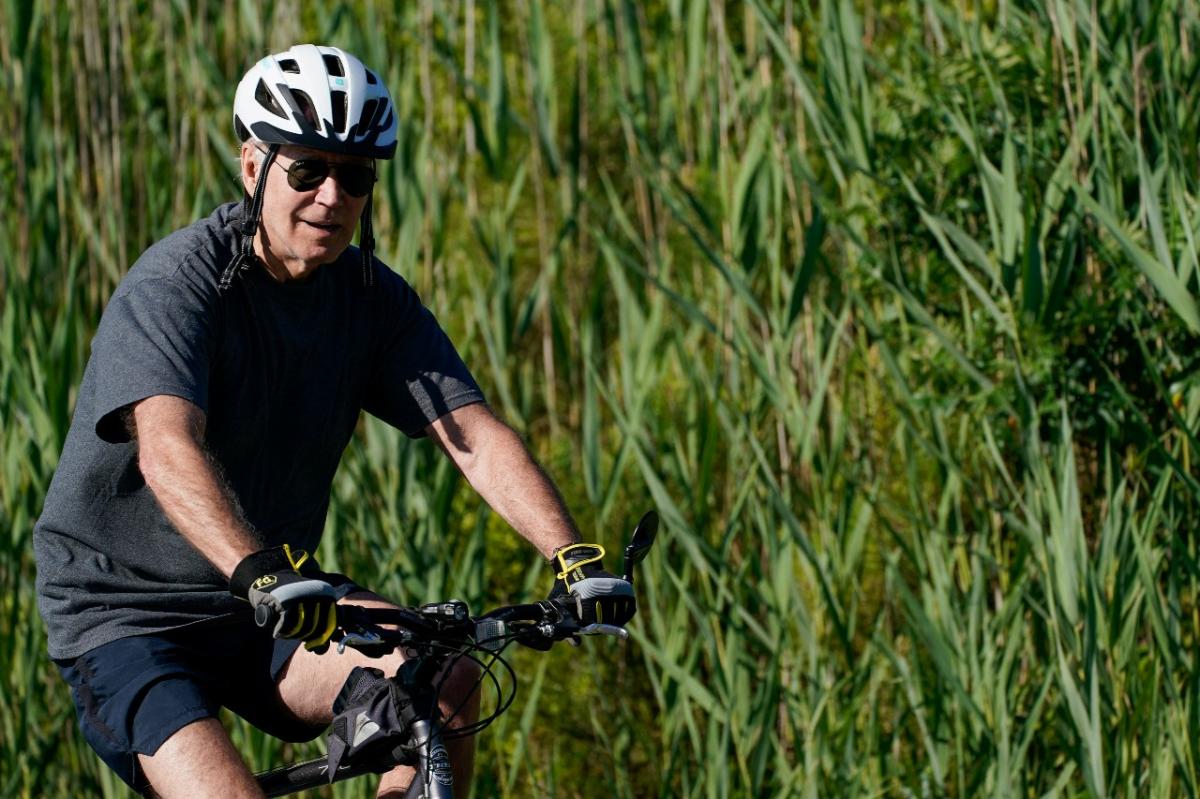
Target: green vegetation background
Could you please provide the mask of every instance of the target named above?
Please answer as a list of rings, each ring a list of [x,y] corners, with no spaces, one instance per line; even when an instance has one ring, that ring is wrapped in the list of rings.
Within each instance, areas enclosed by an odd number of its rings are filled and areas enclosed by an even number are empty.
[[[34,602],[30,531],[56,463],[94,328],[109,293],[143,247],[237,195],[229,108],[237,78],[258,56],[305,40],[340,44],[382,71],[402,111],[400,151],[377,189],[380,254],[415,285],[453,335],[499,410],[525,435],[567,496],[586,533],[616,550],[643,509],[657,507],[665,527],[646,567],[633,641],[517,655],[522,691],[514,708],[481,737],[478,796],[1197,796],[1197,510],[1198,161],[1200,11],[1193,0],[882,0],[330,2],[7,0],[0,7],[0,265],[0,631],[0,795],[123,795],[79,739],[66,690],[47,660]],[[462,595],[477,607],[541,595],[547,573],[431,449],[365,418],[340,470],[321,560],[405,601]],[[275,742],[231,721],[246,755],[260,768],[284,756]],[[332,793],[367,796],[362,783]]]

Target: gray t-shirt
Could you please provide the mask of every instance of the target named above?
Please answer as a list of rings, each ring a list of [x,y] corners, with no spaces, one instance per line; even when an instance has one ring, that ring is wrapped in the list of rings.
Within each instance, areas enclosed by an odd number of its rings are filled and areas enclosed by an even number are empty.
[[[248,608],[229,594],[225,578],[173,528],[144,481],[121,414],[129,404],[157,394],[187,398],[207,414],[205,442],[248,519],[269,546],[283,544],[314,551],[323,530],[333,475],[363,409],[413,437],[422,436],[425,426],[453,409],[485,399],[439,324],[404,280],[376,260],[373,287],[363,288],[360,252],[354,247],[303,283],[278,284],[257,264],[242,274],[227,293],[219,296],[216,285],[240,243],[240,204],[231,203],[149,248],[119,285],[101,318],[59,465],[34,532],[39,607],[48,628],[50,656],[69,659],[117,638],[176,627]]]

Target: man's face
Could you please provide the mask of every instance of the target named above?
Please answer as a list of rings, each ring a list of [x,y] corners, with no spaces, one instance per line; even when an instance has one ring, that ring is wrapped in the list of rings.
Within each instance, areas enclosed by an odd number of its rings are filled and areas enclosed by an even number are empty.
[[[287,168],[298,159],[318,159],[334,164],[346,163],[373,164],[369,159],[292,146],[283,146],[265,176],[266,184],[261,221],[255,241],[255,251],[277,280],[302,279],[309,276],[320,266],[335,261],[350,244],[367,197],[354,197],[346,193],[332,172],[317,188],[297,192],[288,182]],[[251,196],[260,175],[253,143],[248,141],[243,147],[241,160],[243,185]]]

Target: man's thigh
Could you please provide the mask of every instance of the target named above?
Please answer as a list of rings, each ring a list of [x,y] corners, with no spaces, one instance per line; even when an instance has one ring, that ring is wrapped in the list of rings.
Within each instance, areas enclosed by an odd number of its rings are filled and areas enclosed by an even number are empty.
[[[58,663],[61,674],[70,686],[83,737],[109,767],[125,782],[136,790],[143,790],[147,785],[138,765],[138,754],[154,754],[167,739],[187,724],[217,715],[219,704],[190,667],[168,642],[152,636],[138,636],[105,644],[73,660]]]
[[[228,799],[257,799],[263,795],[249,770],[230,740],[228,733],[217,719],[205,718],[187,725],[168,738],[152,756],[139,755],[139,764],[155,795],[167,799],[207,796],[218,796]]]
[[[309,740],[317,736],[322,728],[302,723],[281,702],[276,691],[274,662],[280,666],[289,652],[252,624],[220,620],[161,633],[118,639],[70,660],[56,663],[71,689],[84,738],[103,760],[129,785],[140,791],[146,787],[138,756],[154,756],[162,745],[186,726],[205,719],[216,719],[222,706],[228,706],[271,734],[290,740]]]

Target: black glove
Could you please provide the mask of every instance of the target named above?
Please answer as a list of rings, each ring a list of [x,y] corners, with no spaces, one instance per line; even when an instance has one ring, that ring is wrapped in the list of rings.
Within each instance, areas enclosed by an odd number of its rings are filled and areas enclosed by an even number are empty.
[[[401,761],[417,742],[411,740],[412,725],[417,720],[434,718],[433,697],[418,702],[402,688],[398,679],[387,679],[381,670],[368,667],[355,667],[348,676],[332,706],[334,716],[328,739],[328,773],[331,783],[339,768],[361,764],[377,772],[387,771],[387,766]],[[449,762],[442,748],[442,757],[430,757],[431,776],[441,780],[449,770]]]
[[[230,579],[230,593],[249,602],[254,607],[256,622],[261,626],[267,626],[273,618],[275,622],[272,633],[275,638],[302,639],[307,650],[322,652],[328,648],[328,642],[337,626],[335,591],[317,565],[303,550],[292,551],[288,545],[258,551],[244,558],[236,567]]]
[[[636,603],[632,586],[629,582],[602,569],[602,561],[605,549],[597,544],[571,544],[556,551],[550,563],[556,573],[554,585],[550,593],[551,600],[565,596],[574,601],[576,617],[583,626],[595,623],[623,626],[636,614]]]

